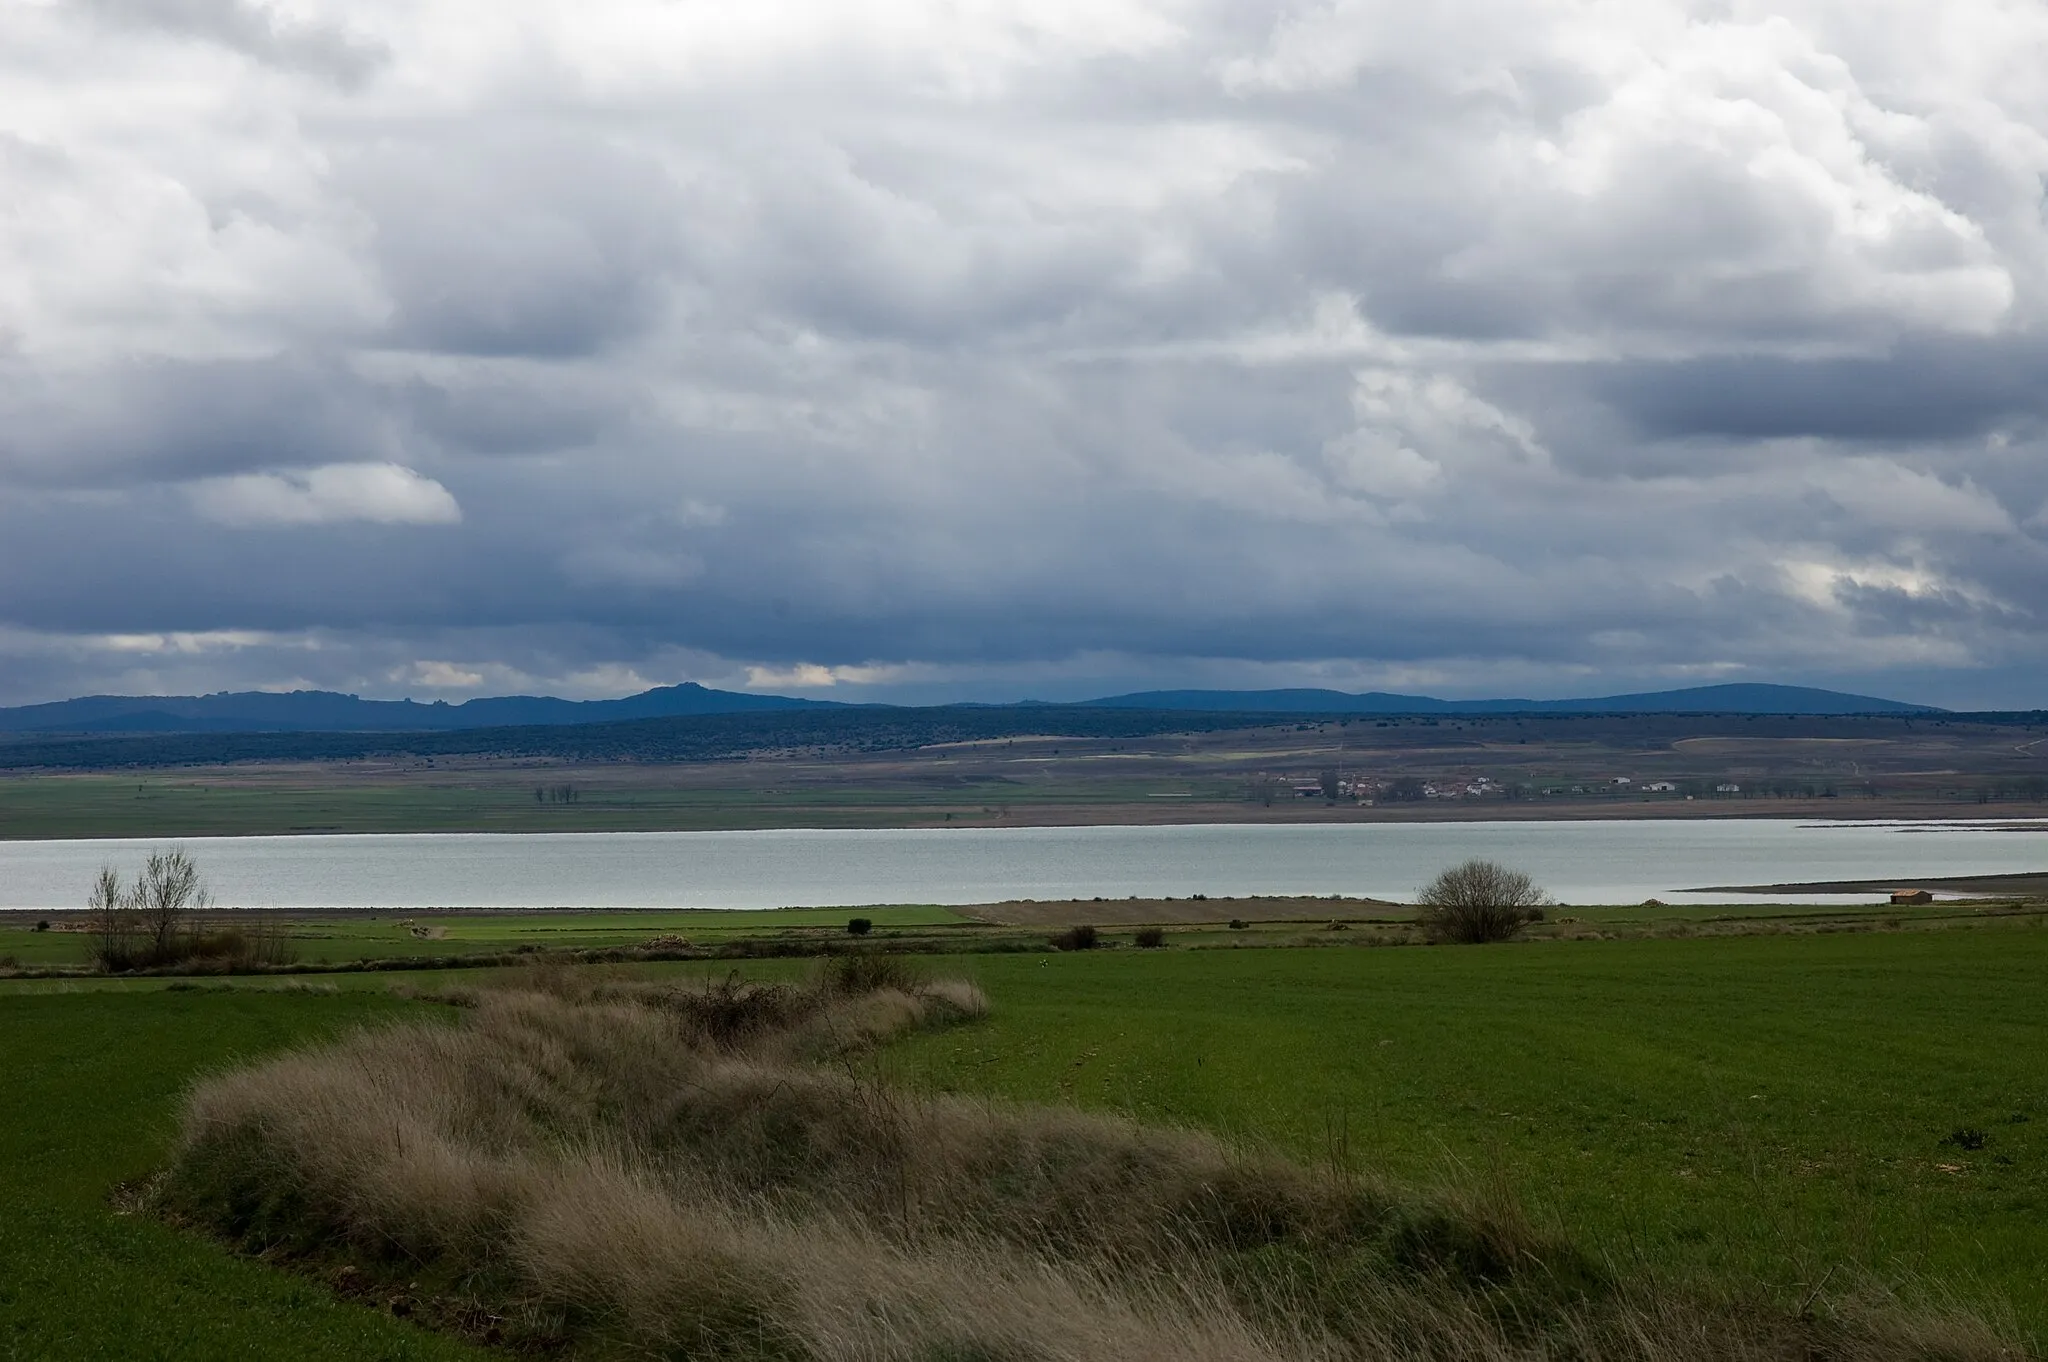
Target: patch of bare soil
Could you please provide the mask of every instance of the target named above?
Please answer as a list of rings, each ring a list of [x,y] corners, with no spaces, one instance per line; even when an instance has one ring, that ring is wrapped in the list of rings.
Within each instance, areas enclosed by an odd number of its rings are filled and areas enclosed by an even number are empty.
[[[1098,926],[1220,924],[1235,920],[1250,922],[1298,922],[1407,920],[1413,911],[1404,905],[1362,897],[1259,896],[1255,897],[1089,899],[1056,901],[1017,901],[961,907],[955,910],[973,919],[993,925],[1062,927],[1086,924]]]

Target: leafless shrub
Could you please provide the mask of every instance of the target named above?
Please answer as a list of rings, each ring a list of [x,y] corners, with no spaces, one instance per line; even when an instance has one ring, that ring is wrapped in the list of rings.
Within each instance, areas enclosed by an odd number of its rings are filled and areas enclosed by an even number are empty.
[[[1550,898],[1526,874],[1487,860],[1472,859],[1443,871],[1424,888],[1418,897],[1420,923],[1429,941],[1453,943],[1485,943],[1511,939],[1532,921],[1539,921]]]
[[[88,894],[86,920],[91,937],[87,953],[100,968],[112,972],[132,967],[137,950],[138,924],[118,871],[109,866],[102,866]]]

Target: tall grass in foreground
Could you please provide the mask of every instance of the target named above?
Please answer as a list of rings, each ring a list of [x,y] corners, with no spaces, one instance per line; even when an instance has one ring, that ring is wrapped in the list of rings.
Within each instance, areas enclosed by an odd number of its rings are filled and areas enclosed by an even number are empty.
[[[906,1029],[970,1020],[986,1006],[971,985],[916,980],[892,957],[849,957],[808,985],[641,986],[536,970],[530,983],[449,997],[472,1008],[457,1025],[410,1025],[374,1031],[207,1081],[192,1093],[161,1206],[256,1250],[349,1270],[423,1294],[433,1317],[494,1340],[601,1355],[910,1362],[1115,1359],[1282,1362],[1352,1359],[1981,1359],[2023,1355],[2005,1336],[1961,1312],[1912,1313],[1883,1301],[1796,1314],[1681,1287],[1622,1279],[1531,1228],[1497,1200],[1424,1197],[1236,1150],[1208,1136],[1056,1109],[915,1096],[868,1075],[857,1052]]]

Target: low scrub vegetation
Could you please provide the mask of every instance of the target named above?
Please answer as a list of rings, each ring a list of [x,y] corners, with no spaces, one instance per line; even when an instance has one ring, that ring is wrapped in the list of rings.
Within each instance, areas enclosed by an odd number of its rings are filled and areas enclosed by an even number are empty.
[[[917,1095],[882,1081],[857,1056],[897,1034],[975,1018],[987,1006],[971,984],[922,978],[899,958],[842,956],[804,985],[725,979],[684,986],[626,982],[568,969],[531,968],[517,984],[442,995],[465,1008],[455,1023],[388,1026],[205,1081],[188,1097],[175,1159],[155,1194],[159,1208],[256,1251],[323,1269],[336,1283],[491,1342],[584,1355],[924,1362],[942,1359],[1184,1359],[1189,1362],[1335,1362],[1339,1359],[1973,1359],[2020,1355],[2001,1335],[1963,1315],[1910,1316],[1882,1306],[1796,1314],[1670,1284],[1628,1281],[1528,1225],[1502,1197],[1429,1197],[1235,1148],[1206,1135],[1062,1109]]]
[[[1049,943],[1056,949],[1062,951],[1075,951],[1092,950],[1100,944],[1099,931],[1094,925],[1080,924],[1052,936]]]

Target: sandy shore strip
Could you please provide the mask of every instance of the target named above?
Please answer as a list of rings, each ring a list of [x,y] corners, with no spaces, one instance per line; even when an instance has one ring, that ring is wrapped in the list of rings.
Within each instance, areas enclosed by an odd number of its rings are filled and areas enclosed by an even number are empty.
[[[1778,895],[1888,893],[1898,890],[1925,890],[1936,894],[1978,897],[2048,897],[2048,871],[2012,874],[1828,881],[1739,886],[1733,885],[1710,886],[1684,891],[1690,893],[1730,893]]]

